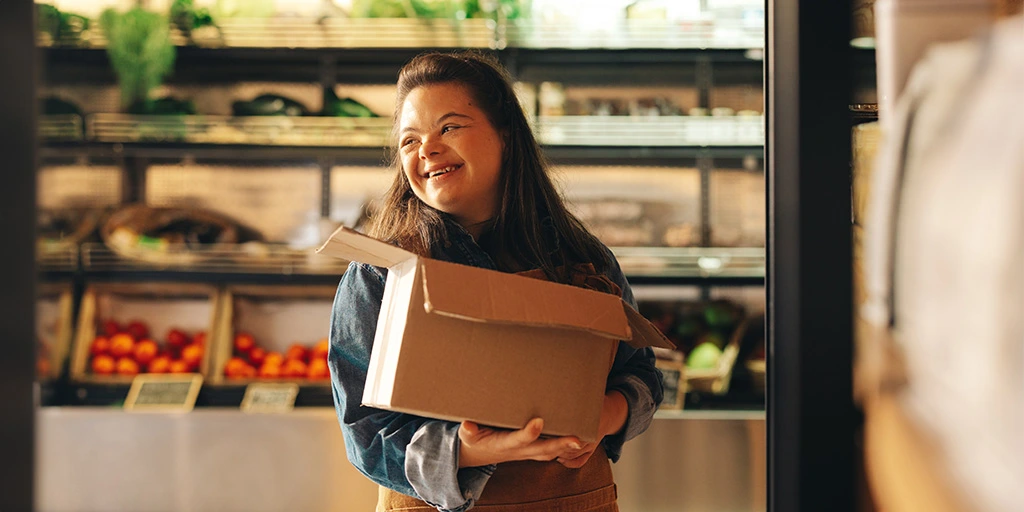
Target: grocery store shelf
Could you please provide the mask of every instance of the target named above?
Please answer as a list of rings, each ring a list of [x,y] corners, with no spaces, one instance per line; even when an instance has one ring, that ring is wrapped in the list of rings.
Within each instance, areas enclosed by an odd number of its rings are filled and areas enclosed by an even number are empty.
[[[563,49],[738,49],[764,48],[764,19],[740,20],[717,20],[709,19],[674,22],[660,20],[627,19],[616,23],[598,24],[582,21],[568,24],[565,20],[524,22],[510,24],[507,28],[507,47],[542,49],[556,48]],[[499,34],[498,48],[502,46]]]
[[[537,119],[538,138],[547,145],[592,146],[644,146],[648,147],[679,146],[703,147],[712,146],[762,146],[764,139],[764,120],[762,116],[734,116],[718,117],[672,116],[542,116]]]
[[[374,166],[389,165],[388,152],[383,146],[364,147],[340,146],[226,144],[140,141],[135,142],[53,141],[45,140],[39,150],[44,159],[73,159],[81,156],[101,158],[136,157],[163,159],[180,159],[187,155],[200,159],[231,160],[249,161],[254,160],[298,160],[305,161],[323,158],[334,160],[340,164]],[[571,165],[606,165],[695,167],[694,160],[699,157],[710,158],[739,159],[747,157],[763,158],[762,146],[710,146],[706,147],[660,146],[651,147],[637,146],[585,146],[547,145],[544,153],[554,164]]]
[[[383,147],[387,142],[392,123],[390,119],[380,118],[303,117],[265,116],[235,117],[199,115],[173,116],[147,116],[97,113],[87,116],[87,133],[91,139],[101,142],[173,142],[179,143],[302,146]]]
[[[338,83],[353,84],[394,84],[401,67],[415,56],[430,48],[207,48],[188,46],[178,48],[174,71],[167,79],[167,84],[225,84],[243,81],[299,82],[320,82],[325,79]],[[616,83],[635,83],[638,73],[652,83],[693,83],[694,64],[699,61],[748,65],[760,70],[760,50],[712,49],[618,49],[600,48],[550,49],[508,48],[503,50],[487,50],[503,61],[519,80],[530,81],[554,80],[567,82]],[[116,80],[104,48],[45,48],[43,75],[47,84],[103,83],[114,84]]]
[[[678,248],[656,247],[614,247],[612,250],[624,272],[633,284],[672,284],[701,283],[716,281],[725,284],[762,284],[765,273],[765,263],[764,250],[760,248],[715,248],[693,247]]]
[[[36,266],[37,278],[43,281],[66,281],[72,279],[79,267],[79,249],[76,245],[60,246],[48,246],[42,245],[37,247],[36,258]]]
[[[296,250],[278,244],[247,244],[214,246],[189,250],[171,247],[161,251],[141,250],[115,252],[101,244],[83,244],[82,249],[82,268],[88,279],[173,281],[238,282],[271,284],[276,283],[336,283],[347,267],[347,262],[314,254],[312,250]]]
[[[314,254],[311,250],[297,250],[274,244],[248,244],[207,247],[196,250],[169,249],[162,251],[137,251],[132,254],[114,252],[104,244],[84,244],[81,249],[81,269],[89,280],[158,281],[200,281],[218,283],[303,284],[335,284],[347,266],[347,262]],[[712,248],[618,247],[612,249],[632,285],[658,284],[667,285],[761,285],[764,275],[763,249],[757,248]]]
[[[217,28],[203,28],[193,32],[191,41],[175,27],[171,29],[171,40],[175,45],[231,49],[243,48],[304,49],[458,48],[593,49],[740,49],[764,48],[764,22],[761,16],[747,19],[711,18],[676,21],[649,19],[628,19],[610,23],[592,23],[585,21],[526,19],[499,22],[494,19],[393,18],[285,17],[250,18],[227,18],[218,20]],[[49,40],[46,34],[40,34],[38,45],[44,47],[70,47],[105,48],[107,40],[100,27],[92,27],[76,39]]]
[[[60,141],[78,141],[83,139],[85,133],[83,120],[81,116],[74,114],[66,115],[40,115],[38,119],[38,131],[39,137],[45,140]]]
[[[685,410],[660,410],[656,412],[655,419],[668,420],[700,420],[723,421],[764,421],[767,415],[763,409],[759,410]]]

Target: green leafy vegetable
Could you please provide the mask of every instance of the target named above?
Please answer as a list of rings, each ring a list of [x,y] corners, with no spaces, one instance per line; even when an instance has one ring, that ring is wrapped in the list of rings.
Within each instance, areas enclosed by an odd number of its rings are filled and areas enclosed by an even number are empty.
[[[210,13],[207,8],[196,8],[193,0],[175,0],[172,4],[170,10],[170,20],[185,36],[191,39],[193,30],[208,26],[216,26]]]
[[[158,87],[173,68],[176,55],[176,50],[170,39],[168,19],[164,16],[139,8],[134,8],[122,14],[110,8],[102,13],[100,21],[108,39],[107,52],[112,66],[118,78],[122,97],[122,102],[125,107],[141,102],[147,105],[150,101],[149,94],[154,88]]]

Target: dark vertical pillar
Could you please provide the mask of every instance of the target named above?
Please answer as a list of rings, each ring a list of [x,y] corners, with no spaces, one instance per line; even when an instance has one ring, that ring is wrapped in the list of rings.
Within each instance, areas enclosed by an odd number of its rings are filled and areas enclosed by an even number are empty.
[[[0,286],[0,396],[0,510],[29,511],[33,509],[34,481],[34,432],[35,328],[34,324],[35,252],[36,125],[35,76],[37,53],[35,46],[34,3],[30,0],[7,0],[0,3],[0,68],[3,75],[0,91],[0,112],[4,116],[0,126],[0,152],[3,156],[3,184],[0,188],[0,232],[3,236],[2,281]]]
[[[849,178],[850,142],[848,107],[851,86],[850,1],[776,0],[768,2],[766,81],[768,129],[766,148],[768,212],[768,363],[769,510],[782,512],[854,510],[854,417],[852,399],[852,275]]]

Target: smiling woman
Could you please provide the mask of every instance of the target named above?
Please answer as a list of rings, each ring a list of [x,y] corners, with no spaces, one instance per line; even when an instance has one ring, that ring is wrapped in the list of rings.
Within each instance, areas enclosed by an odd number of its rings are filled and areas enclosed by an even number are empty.
[[[416,196],[427,205],[450,215],[473,235],[479,237],[486,223],[492,219],[497,211],[501,170],[502,141],[500,136],[481,109],[475,105],[467,88],[454,82],[418,87],[409,93],[403,104],[400,122],[400,156],[405,176]]]
[[[547,167],[506,72],[492,59],[477,53],[420,55],[403,68],[397,85],[395,179],[370,227],[370,235],[435,259],[540,278],[616,294],[635,307],[631,290],[613,255],[568,212],[547,174]],[[573,436],[540,438],[544,418],[534,418],[519,430],[503,430],[467,422],[448,422],[360,406],[383,297],[387,269],[352,263],[340,282],[332,315],[330,363],[335,401],[350,462],[381,487],[377,511],[464,511],[476,506],[491,512],[564,511],[618,512],[610,462],[618,459],[624,443],[647,430],[664,392],[651,349],[636,349],[620,342],[608,377],[598,430],[599,442],[585,443]],[[460,371],[454,367],[437,371]]]

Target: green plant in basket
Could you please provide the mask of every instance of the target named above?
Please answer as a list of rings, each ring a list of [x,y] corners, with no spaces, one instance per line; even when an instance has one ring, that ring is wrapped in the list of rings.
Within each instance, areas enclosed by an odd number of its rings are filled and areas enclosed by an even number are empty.
[[[148,112],[152,110],[152,101],[149,96],[150,92],[160,85],[173,69],[176,55],[176,50],[170,38],[169,23],[165,16],[138,7],[122,13],[110,8],[103,12],[99,21],[108,39],[107,53],[119,83],[123,106],[135,112]]]

